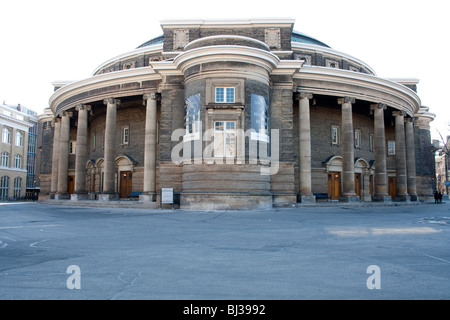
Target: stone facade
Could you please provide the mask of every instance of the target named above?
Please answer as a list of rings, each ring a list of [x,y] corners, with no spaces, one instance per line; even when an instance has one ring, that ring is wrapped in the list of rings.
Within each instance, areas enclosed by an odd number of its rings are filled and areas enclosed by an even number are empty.
[[[104,201],[135,199],[150,207],[162,206],[161,188],[173,188],[175,206],[194,209],[239,209],[294,205],[298,202],[307,203],[321,200],[352,201],[411,201],[430,195],[432,190],[420,183],[433,173],[427,170],[430,141],[428,124],[434,116],[421,107],[414,81],[399,82],[378,78],[370,67],[358,59],[335,51],[323,43],[293,30],[294,21],[285,19],[256,20],[162,21],[163,36],[147,42],[132,52],[104,64],[94,71],[95,77],[58,87],[51,98],[52,128],[43,131],[42,148],[45,155],[41,160],[41,198]]]

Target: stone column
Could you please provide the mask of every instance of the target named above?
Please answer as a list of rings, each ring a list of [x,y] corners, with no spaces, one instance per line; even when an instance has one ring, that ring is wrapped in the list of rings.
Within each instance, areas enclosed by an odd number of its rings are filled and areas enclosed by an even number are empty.
[[[58,183],[57,192],[54,198],[58,200],[63,199],[70,199],[70,196],[68,192],[68,175],[69,153],[70,129],[70,118],[73,114],[70,112],[63,112],[61,122],[60,136],[59,149],[58,172]]]
[[[407,171],[406,156],[405,139],[405,135],[404,116],[406,115],[404,111],[396,111],[392,113],[395,118],[395,138],[396,160],[397,196],[393,199],[396,201],[411,201],[407,191]]]
[[[118,200],[119,196],[115,189],[116,169],[115,161],[116,145],[116,135],[117,107],[120,103],[120,100],[111,98],[103,100],[107,107],[106,118],[105,135],[104,158],[104,170],[103,193],[99,195],[99,200],[103,201]]]
[[[343,182],[343,191],[339,201],[346,202],[356,202],[360,200],[355,191],[355,183],[354,160],[354,135],[352,113],[352,104],[355,103],[355,98],[346,97],[344,98],[338,99],[338,104],[342,104],[342,138],[343,160],[343,170],[342,174]]]
[[[304,93],[300,93],[299,96],[299,185],[300,203],[308,203],[315,202],[316,199],[312,192],[311,173],[311,141],[310,118],[310,107],[309,100],[313,98],[312,94]]]
[[[54,199],[57,192],[58,184],[58,180],[59,158],[59,154],[61,126],[61,119],[59,118],[55,118],[54,123],[54,127],[53,148],[52,163],[51,184],[50,199]]]
[[[144,94],[144,100],[146,104],[146,113],[145,136],[144,163],[144,177],[143,194],[140,195],[139,200],[142,201],[148,201],[152,202],[156,201],[156,155],[157,133],[157,101],[160,95],[156,93]]]
[[[384,111],[387,108],[385,104],[375,104],[371,105],[371,109],[374,115],[374,135],[375,179],[375,190],[374,194],[373,201],[380,202],[390,202],[391,198],[388,193],[388,181],[386,161],[386,141],[385,134]]]
[[[74,194],[70,195],[72,200],[87,200],[88,198],[86,188],[86,173],[87,151],[88,120],[88,112],[92,108],[88,105],[80,105],[75,108],[78,112],[77,134],[76,147],[75,177],[75,187]]]
[[[407,173],[407,181],[408,193],[412,201],[418,201],[416,186],[416,165],[415,152],[414,129],[414,122],[413,118],[407,118],[405,121],[405,134],[406,138],[405,140],[407,153],[406,151]]]

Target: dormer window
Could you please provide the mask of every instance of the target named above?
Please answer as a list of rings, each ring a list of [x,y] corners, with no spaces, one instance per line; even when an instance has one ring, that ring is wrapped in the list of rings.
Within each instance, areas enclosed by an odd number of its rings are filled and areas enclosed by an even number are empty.
[[[216,87],[215,90],[215,102],[218,103],[234,103],[235,101],[235,88],[233,87]]]

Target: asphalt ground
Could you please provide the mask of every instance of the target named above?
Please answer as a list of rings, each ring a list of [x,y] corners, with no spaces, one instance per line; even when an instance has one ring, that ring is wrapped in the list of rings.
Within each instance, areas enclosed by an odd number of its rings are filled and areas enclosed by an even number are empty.
[[[0,203],[0,300],[9,300],[251,300],[413,300],[450,299],[450,204],[433,204],[377,206],[351,206],[283,208],[249,211],[219,211],[159,210],[70,207],[32,203]]]

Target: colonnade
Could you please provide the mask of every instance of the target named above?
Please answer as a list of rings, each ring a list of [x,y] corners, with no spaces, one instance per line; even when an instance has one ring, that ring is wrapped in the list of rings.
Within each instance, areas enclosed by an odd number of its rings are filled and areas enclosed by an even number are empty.
[[[84,200],[88,198],[88,193],[86,189],[86,171],[88,140],[88,115],[91,110],[91,105],[79,105],[74,108],[78,114],[77,127],[77,136],[75,166],[75,185],[73,194],[69,195],[68,188],[69,145],[70,135],[70,118],[74,116],[72,112],[62,112],[60,118],[55,118],[54,125],[53,157],[51,188],[51,197],[55,199],[61,199]],[[156,201],[156,151],[157,103],[160,95],[154,92],[143,96],[144,102],[146,106],[144,166],[144,189],[140,201]],[[116,188],[116,166],[115,162],[116,156],[117,110],[121,100],[111,98],[103,100],[106,107],[106,119],[104,152],[103,191],[99,196],[99,201],[108,201],[120,199]]]
[[[88,116],[91,109],[91,105],[78,105],[74,110],[78,113],[74,192],[70,197],[68,190],[69,145],[70,135],[70,118],[74,116],[72,112],[63,112],[54,121],[53,160],[51,187],[51,197],[58,199],[84,200],[88,198],[86,187],[86,171],[88,140]],[[409,118],[405,119],[406,113],[402,111],[396,111],[392,113],[395,118],[396,171],[397,195],[394,200],[401,201],[417,200],[414,135],[414,128],[413,119]],[[315,197],[312,192],[311,169],[311,159],[312,155],[311,144],[310,109],[310,101],[314,96],[310,93],[300,92],[297,97],[299,101],[299,191],[301,203],[315,202]],[[343,166],[342,171],[342,193],[339,201],[348,202],[360,201],[355,192],[354,144],[353,113],[352,109],[355,99],[350,97],[338,98],[338,103],[341,107],[342,145]],[[146,107],[144,165],[144,176],[143,191],[140,197],[141,201],[156,201],[156,167],[157,121],[157,102],[160,94],[150,93],[143,96]],[[99,196],[99,200],[104,201],[115,200],[119,198],[115,182],[116,167],[115,162],[116,154],[117,108],[120,104],[120,100],[112,98],[103,100],[106,107],[103,192]],[[386,160],[385,112],[386,104],[371,104],[371,110],[374,116],[374,141],[375,173],[375,185],[373,201],[390,201]]]
[[[417,201],[414,134],[413,118],[405,119],[406,113],[402,111],[393,111],[395,119],[396,171],[397,180],[395,201]],[[343,164],[342,173],[342,193],[339,200],[343,202],[353,202],[361,200],[355,193],[354,146],[354,137],[352,105],[355,103],[355,99],[351,97],[338,98],[338,104],[341,105],[342,149]],[[310,118],[310,107],[309,100],[314,97],[311,93],[300,92],[297,97],[299,101],[299,191],[301,202],[310,202],[315,200],[312,191],[311,172],[311,141]],[[388,177],[386,161],[385,113],[386,104],[377,103],[370,106],[374,116],[375,185],[373,201],[389,202],[391,198],[388,193]]]

